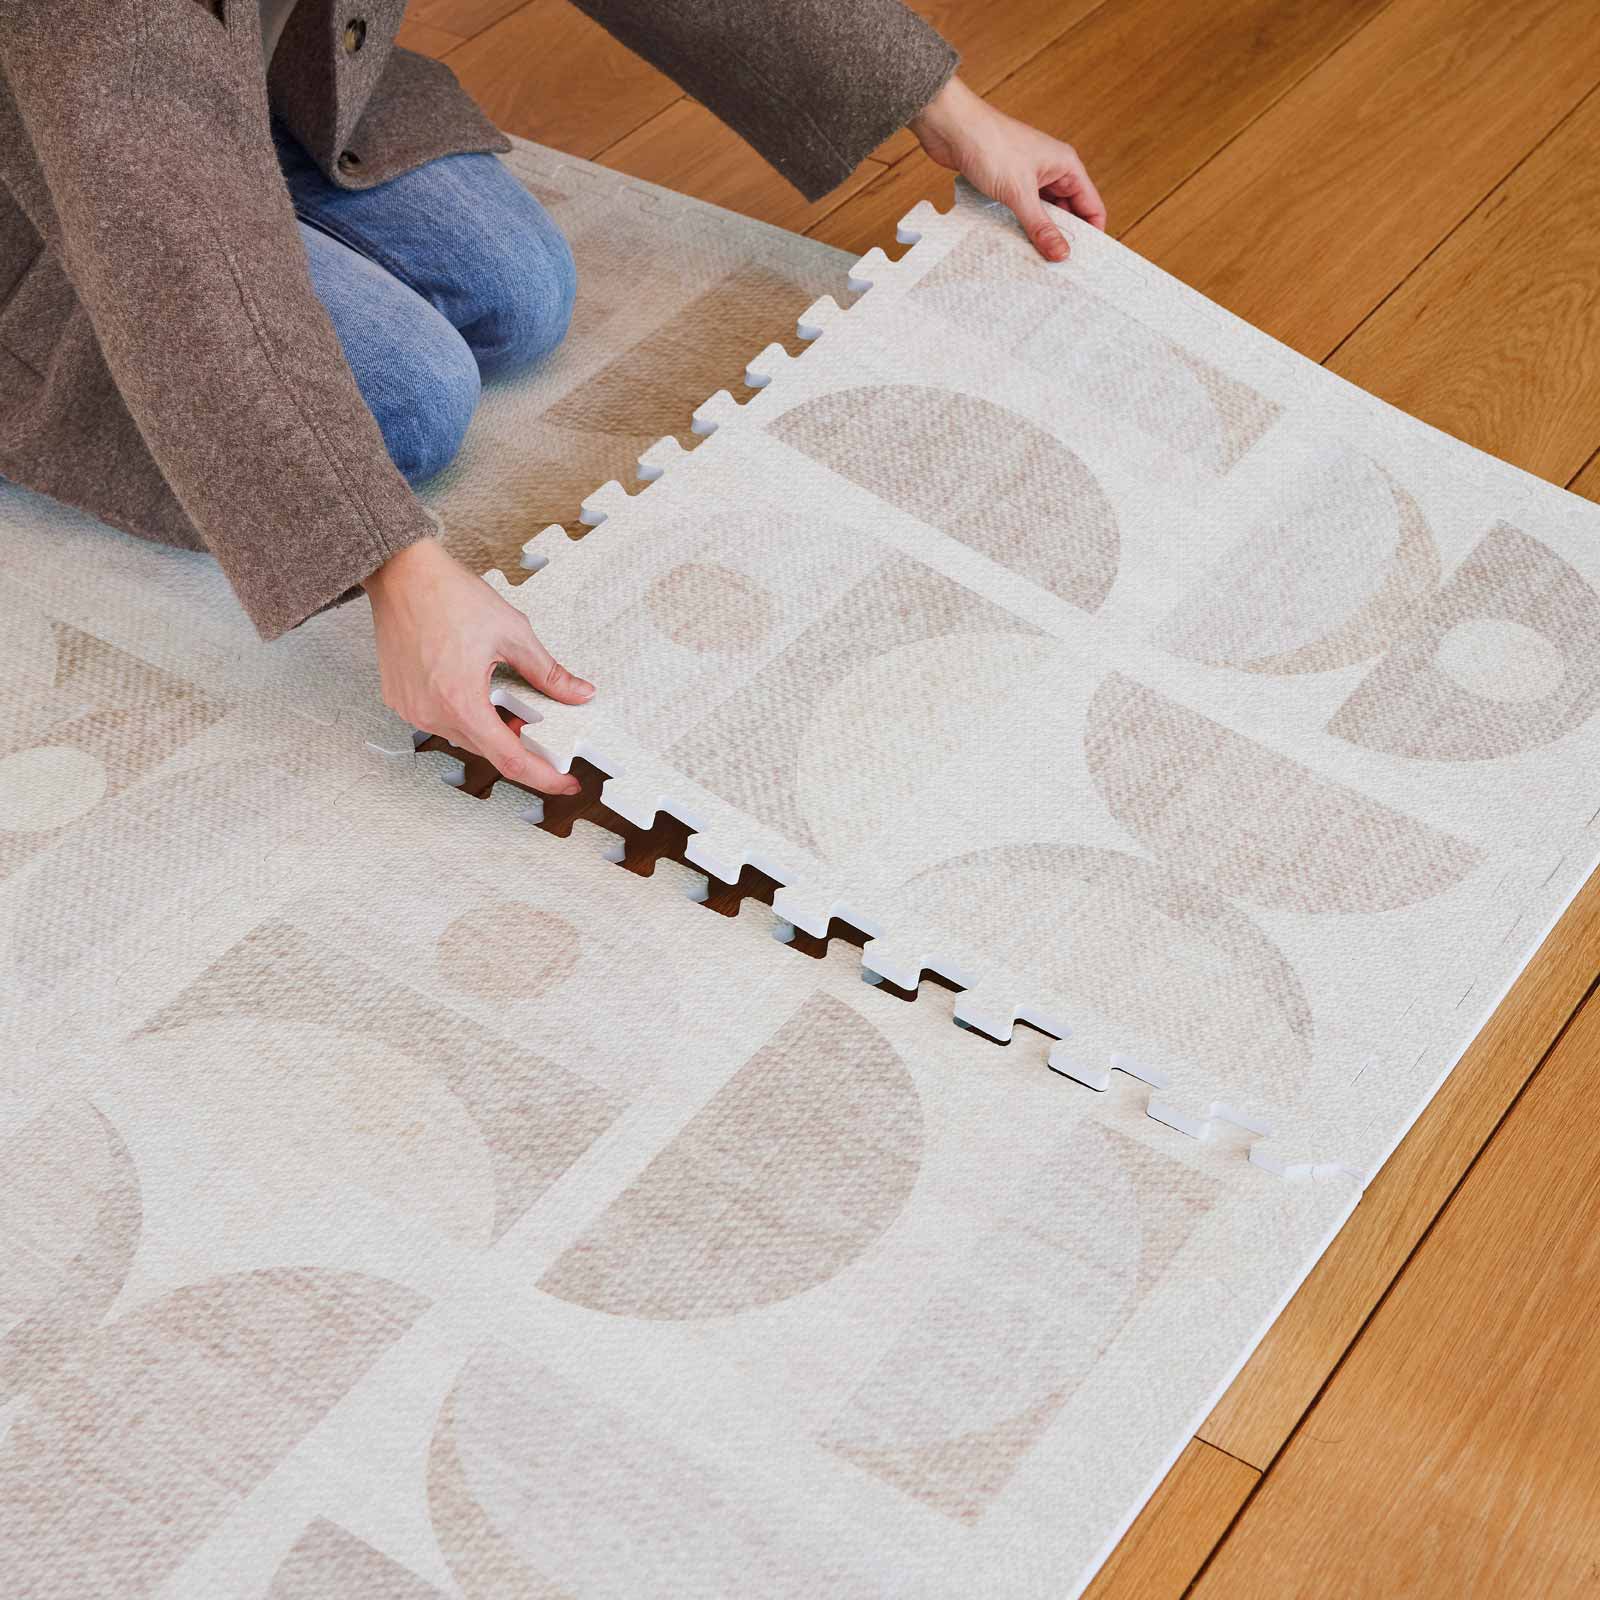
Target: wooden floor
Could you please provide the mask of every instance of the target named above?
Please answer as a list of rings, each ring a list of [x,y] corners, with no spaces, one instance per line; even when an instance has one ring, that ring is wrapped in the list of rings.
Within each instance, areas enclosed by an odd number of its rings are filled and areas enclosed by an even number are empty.
[[[1348,379],[1495,454],[1600,501],[1600,0],[931,0],[920,7],[963,51],[965,78],[999,105],[1077,143],[1107,199],[1114,231],[1165,268]],[[1580,897],[1128,1535],[1090,1592],[1099,1600],[1280,1596],[1592,1596],[1600,1591],[1600,1146],[1587,1122],[1600,1070],[1600,877]],[[950,184],[903,133],[885,144],[834,194],[808,205],[704,111],[561,0],[414,0],[401,42],[444,59],[505,129],[857,251],[892,241],[894,220],[924,195],[947,205]]]

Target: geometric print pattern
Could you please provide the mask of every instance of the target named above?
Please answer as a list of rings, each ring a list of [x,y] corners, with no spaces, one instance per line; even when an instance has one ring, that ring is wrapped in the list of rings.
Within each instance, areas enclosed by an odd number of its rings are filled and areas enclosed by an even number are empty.
[[[1056,1064],[1105,1091],[1091,1094],[952,1024],[984,997],[928,985],[913,1005],[879,992],[840,940],[818,961],[774,945],[788,926],[749,900],[729,919],[691,903],[689,875],[665,862],[646,883],[612,865],[608,836],[548,837],[506,785],[470,804],[365,707],[377,694],[363,615],[349,606],[261,647],[206,559],[124,538],[26,492],[0,487],[0,711],[0,1571],[18,1594],[318,1597],[814,1594],[1068,1600],[1082,1589],[1359,1196],[1348,1175],[1286,1184],[1245,1157],[1246,1137],[1184,1138],[1130,1071],[1192,1087],[1193,1057],[1243,1059],[1272,1107],[1313,1107],[1345,1042],[1321,929],[1417,940],[1412,908],[1478,925],[1521,905],[1504,968],[1569,890],[1570,862],[1531,900],[1517,887],[1558,842],[1582,857],[1591,561],[1544,493],[1451,456],[1470,515],[1361,406],[1311,443],[1288,441],[1305,401],[1247,341],[1113,284],[1038,270],[990,227],[909,258],[947,324],[1005,305],[993,367],[1093,397],[1088,416],[921,371],[871,317],[839,404],[796,390],[786,439],[736,423],[513,594],[636,719],[618,734],[699,786],[702,854],[838,867],[880,857],[908,915],[937,930],[988,908],[966,983],[1003,967],[1069,1002]],[[575,240],[583,336],[527,381],[489,387],[460,465],[427,491],[458,554],[501,566],[582,487],[616,472],[831,278],[837,254],[520,143],[510,160]],[[660,550],[559,617],[543,609],[574,554],[596,562],[642,511]],[[1321,481],[1345,485],[1354,573],[1315,561]],[[868,880],[838,902],[892,970],[891,897]],[[1195,792],[1266,796],[1271,825],[1245,825]],[[927,457],[915,481],[881,473],[897,436]],[[940,456],[967,434],[990,449],[979,475]],[[1104,384],[1101,348],[1137,350],[1125,387]],[[1377,942],[1365,992],[1381,1001],[1395,946]],[[635,763],[613,790],[641,810],[654,798]],[[853,337],[841,324],[782,383]],[[1400,748],[1434,734],[1469,756]]]
[[[586,824],[562,841],[531,827],[508,790],[472,805],[439,783],[430,756],[376,765],[328,754],[319,813],[277,853],[275,870],[127,945],[115,1001],[79,1007],[7,1098],[0,1152],[0,1561],[17,1591],[49,1600],[81,1593],[304,1596],[741,1594],[878,1596],[904,1581],[926,1595],[1070,1596],[1082,1585],[1357,1196],[1347,1180],[1291,1185],[1148,1118],[1137,1096],[1074,1094],[1063,1112],[1049,1081],[953,1025],[947,991],[905,1005],[865,984],[842,944],[816,961],[776,945],[777,919],[753,901],[726,919],[692,902],[693,876],[666,862],[646,884],[616,867]]]
[[[1219,1115],[1259,1134],[1251,1159],[1289,1177],[1330,1170],[1371,1178],[1600,857],[1600,511],[1400,414],[1260,334],[1094,230],[1074,226],[1071,259],[1046,266],[1000,212],[964,189],[948,215],[921,206],[906,223],[915,246],[896,263],[874,251],[851,280],[871,290],[848,313],[822,301],[801,321],[821,337],[798,360],[774,346],[751,364],[761,392],[741,406],[723,391],[697,412],[698,448],[663,439],[642,457],[643,492],[608,483],[585,504],[596,530],[576,544],[555,528],[527,545],[531,582],[502,586],[559,656],[601,685],[585,707],[557,707],[508,684],[500,698],[530,719],[522,738],[564,767],[581,754],[611,774],[607,803],[641,824],[665,810],[695,828],[689,858],[730,881],[747,862],[780,881],[779,912],[815,935],[839,916],[867,932],[866,967],[907,987],[931,969],[963,986],[957,1016],[1001,1039],[1022,1019],[1054,1036],[1049,1065],[1096,1088],[1120,1070],[1152,1086],[1151,1113],[1195,1133]]]

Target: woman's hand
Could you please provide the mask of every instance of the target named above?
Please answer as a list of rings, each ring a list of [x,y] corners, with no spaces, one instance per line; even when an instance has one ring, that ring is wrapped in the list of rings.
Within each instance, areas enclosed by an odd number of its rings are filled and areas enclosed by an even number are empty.
[[[1011,208],[1039,253],[1049,261],[1063,261],[1070,251],[1066,237],[1046,214],[1042,200],[1050,200],[1098,228],[1105,228],[1106,208],[1073,147],[994,109],[953,76],[909,125],[927,153],[936,163],[962,174],[983,193]]]
[[[581,785],[523,746],[489,701],[490,681],[495,666],[504,661],[547,696],[572,705],[592,696],[593,686],[560,666],[534,635],[526,618],[429,538],[398,551],[365,581],[373,618],[384,701],[410,724],[487,758],[506,777],[550,794],[575,794]]]

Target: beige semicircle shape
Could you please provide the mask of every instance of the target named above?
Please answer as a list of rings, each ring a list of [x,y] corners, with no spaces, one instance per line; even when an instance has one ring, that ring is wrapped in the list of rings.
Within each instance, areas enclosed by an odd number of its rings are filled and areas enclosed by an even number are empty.
[[[1029,419],[978,396],[928,385],[878,384],[835,390],[801,402],[769,423],[768,432],[850,481],[1040,587],[1085,610],[1097,610],[1110,591],[1118,568],[1120,541],[1116,511],[1095,476],[1075,452]]]
[[[923,1135],[920,1099],[907,1069],[882,1033],[843,1002],[815,991],[546,1272],[538,1288],[561,1299],[618,1316],[670,1320],[730,1315],[793,1297],[833,1277],[863,1254],[901,1214],[920,1170]]]
[[[192,1030],[203,1063],[205,1042],[235,1032],[241,1045],[233,1070],[219,1074],[220,1127],[249,1127],[248,1103],[255,1096],[281,1095],[280,1123],[306,1115],[319,1098],[328,1106],[329,1129],[307,1140],[307,1154],[338,1163],[340,1138],[370,1161],[375,1187],[404,1207],[408,1144],[432,1180],[411,1191],[441,1227],[473,1243],[485,1243],[481,1228],[492,1219],[492,1238],[500,1238],[620,1114],[621,1102],[561,1063],[514,1047],[463,1013],[397,982],[343,950],[315,940],[286,920],[270,919],[257,925],[140,1030],[140,1037],[170,1038],[174,1070],[196,1070],[179,1051],[180,1030]],[[388,1077],[405,1077],[425,1124],[377,1100]],[[297,1093],[295,1048],[306,1051],[304,1094]],[[550,919],[554,952],[569,951],[557,919]],[[252,1084],[249,1050],[260,1051],[261,1089]],[[455,954],[453,938],[442,957],[447,967]]]
[[[428,1459],[428,1507],[435,1538],[467,1600],[576,1600],[577,1595],[636,1600],[685,1596],[748,1596],[771,1600],[883,1600],[881,1572],[831,1560],[820,1536],[774,1513],[773,1499],[751,1490],[746,1467],[704,1448],[689,1448],[646,1408],[632,1407],[541,1363],[534,1354],[491,1339],[472,1352],[440,1412]],[[677,1341],[658,1329],[659,1360],[669,1371]],[[715,1394],[685,1396],[695,1407],[716,1406]]]
[[[139,1177],[124,1141],[103,1114],[87,1101],[76,1097],[51,1104],[0,1145],[0,1406],[40,1381],[77,1339],[99,1324],[124,1284],[143,1228]]]
[[[995,847],[955,857],[923,872],[907,886],[913,904],[922,915],[953,929],[1012,970],[1034,975],[1070,1007],[1077,1002],[1104,1022],[1129,1029],[1128,1049],[1147,1041],[1173,1057],[1225,1072],[1230,1082],[1281,1101],[1296,1094],[1310,1069],[1313,1017],[1299,977],[1276,945],[1217,889],[1168,867],[1113,850],[1073,845],[1027,844]]]
[[[1073,738],[1058,695],[1064,652],[1058,641],[1045,637],[972,633],[952,648],[949,638],[919,639],[875,655],[832,683],[810,708],[808,726],[793,748],[794,797],[821,854],[839,862],[885,838],[908,834],[929,841],[952,838],[951,819],[974,812],[974,779],[989,771],[1003,771],[1015,761],[1019,732],[1030,740],[1030,779],[1036,790],[1070,778]],[[992,792],[979,801],[992,816],[1004,803]]]
[[[310,1238],[348,1185],[358,1186],[366,1208],[382,1207],[393,1223],[428,1227],[468,1248],[488,1246],[494,1235],[497,1178],[492,1150],[469,1108],[424,1064],[362,1029],[341,1029],[288,1016],[233,1015],[164,1026],[157,1036],[140,1036],[125,1046],[124,1065],[138,1086],[129,1089],[129,1137],[137,1151],[177,1119],[192,1124],[208,1159],[273,1200],[276,1234],[291,1239]],[[249,1241],[252,1255],[232,1257],[274,1265],[285,1257],[272,1228]]]
[[[1086,764],[1112,816],[1161,861],[1268,908],[1307,913],[1362,913],[1395,909],[1448,891],[1483,860],[1479,848],[1331,780],[1121,675],[1113,673],[1097,689],[1086,716]]]
[[[362,1274],[326,1268],[295,1267],[231,1274],[184,1286],[84,1336],[34,1389],[0,1445],[0,1529],[4,1529],[7,1593],[58,1595],[63,1571],[115,1573],[118,1595],[151,1594],[218,1528],[410,1326],[427,1302],[409,1289]]]
[[[536,1471],[515,1472],[524,1456],[543,1459],[537,1448],[540,1432],[519,1436],[515,1428],[503,1442],[513,1447],[504,1465],[481,1486],[475,1481],[494,1449],[484,1450],[485,1436],[492,1438],[528,1404],[519,1391],[523,1380],[543,1381],[545,1373],[526,1358],[489,1345],[473,1355],[442,1406],[429,1448],[427,1476],[428,1509],[434,1537],[466,1600],[490,1600],[509,1593],[519,1600],[574,1600],[571,1591],[555,1583],[534,1567],[535,1552],[528,1548],[528,1519],[501,1505],[496,1486],[503,1491],[509,1474],[537,1479]],[[509,1409],[488,1398],[504,1383],[511,1395]]]
[[[1283,408],[1260,392],[1138,320],[1079,281],[1070,265],[1065,271],[1045,265],[1022,238],[981,231],[968,236],[910,290],[912,298],[982,342],[1008,352],[1055,380],[1080,408],[1129,424],[1159,443],[1201,462],[1218,474],[1227,472],[1277,420]]]
[[[883,657],[903,656],[909,646],[926,646],[916,654],[923,662],[943,651],[947,674],[958,674],[970,651],[990,662],[1005,651],[1003,635],[1018,641],[1011,668],[1021,673],[1038,653],[1042,636],[1036,628],[974,591],[906,556],[880,562],[670,747],[667,758],[682,771],[805,850],[828,856],[836,847],[825,830],[815,833],[796,783],[810,770],[816,753],[810,743],[818,716],[865,714],[873,725],[884,721],[884,705],[863,706],[850,690],[850,682],[881,681]],[[829,750],[871,735],[867,729],[829,727],[824,745]],[[837,813],[837,800],[822,805],[822,821],[830,825]],[[841,770],[837,775],[846,788],[851,780]]]
[[[1186,659],[1263,674],[1284,675],[1330,671],[1380,654],[1426,603],[1439,581],[1440,557],[1426,518],[1413,496],[1368,458],[1343,450],[1301,484],[1302,505],[1250,532],[1153,632],[1152,643]]]
[[[645,592],[645,608],[653,623],[673,642],[698,654],[746,655],[768,639],[779,619],[779,608],[771,592],[757,580],[720,563],[699,561],[680,563],[655,577]]]

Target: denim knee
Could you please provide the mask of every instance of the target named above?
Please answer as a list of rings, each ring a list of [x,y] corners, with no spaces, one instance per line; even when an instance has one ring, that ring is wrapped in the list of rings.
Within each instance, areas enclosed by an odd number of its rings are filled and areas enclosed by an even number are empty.
[[[450,337],[422,338],[408,348],[388,374],[384,396],[372,406],[393,462],[410,484],[420,484],[450,464],[459,452],[479,400],[481,383],[478,365],[464,341],[450,329]]]
[[[379,427],[392,460],[409,482],[420,483],[448,464],[458,452],[479,399],[480,377],[476,360],[460,334],[435,307],[376,264],[323,231],[302,221],[300,227],[313,287],[328,314],[358,388]]]
[[[555,349],[567,335],[576,295],[576,270],[569,244],[554,223],[541,212],[534,224],[507,235],[493,262],[484,263],[474,315],[460,328],[484,378],[501,377],[525,369]]]

